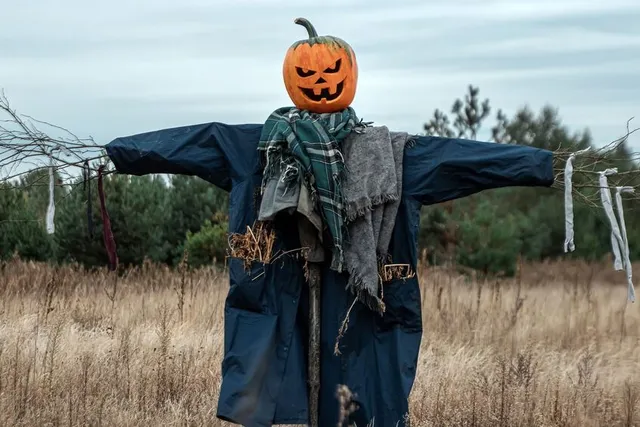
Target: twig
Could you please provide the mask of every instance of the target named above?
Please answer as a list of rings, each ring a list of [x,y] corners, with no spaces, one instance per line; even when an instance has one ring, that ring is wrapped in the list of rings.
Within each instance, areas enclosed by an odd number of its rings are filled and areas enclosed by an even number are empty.
[[[50,160],[54,163],[54,170],[59,176],[64,174],[68,180],[74,176],[66,170],[73,167],[82,168],[85,162],[94,162],[105,163],[108,159],[103,146],[98,144],[91,138],[81,138],[69,130],[45,121],[35,119],[30,116],[18,114],[10,105],[4,91],[0,91],[0,112],[9,118],[0,120],[0,172],[4,171],[0,176],[0,182],[8,182],[24,176],[32,175],[38,171],[47,170],[51,167]],[[66,135],[58,137],[50,136],[36,127],[35,123],[50,127]],[[97,166],[89,165],[89,169],[97,172]],[[96,150],[101,152],[97,155],[88,153]],[[34,180],[31,184],[36,184],[43,178]],[[46,161],[47,165],[42,165],[41,161]],[[104,171],[109,174],[114,171]]]
[[[618,162],[631,162],[630,170],[621,171],[610,178],[610,187],[625,186],[633,187],[637,192],[628,195],[627,200],[640,200],[640,168],[637,162],[640,158],[640,153],[631,153],[625,158],[616,155],[617,151],[626,143],[631,135],[640,131],[640,127],[631,129],[630,125],[633,117],[627,121],[625,134],[597,149],[595,148],[583,153],[575,159],[573,172],[575,181],[572,185],[576,197],[588,206],[595,207],[600,205],[599,186],[592,176],[599,174],[601,170],[614,165]],[[564,169],[567,161],[574,151],[586,147],[575,147],[575,149],[558,149],[554,151],[553,167],[554,181],[552,188],[558,190],[564,190],[564,180],[565,176]]]
[[[247,226],[247,229],[250,234],[252,237],[255,243],[255,248],[257,249],[259,256],[258,260],[263,261],[262,252],[258,241],[250,226]]]

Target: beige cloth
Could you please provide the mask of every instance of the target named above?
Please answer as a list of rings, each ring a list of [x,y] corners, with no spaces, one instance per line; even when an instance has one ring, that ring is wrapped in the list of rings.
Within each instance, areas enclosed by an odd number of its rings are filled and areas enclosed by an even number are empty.
[[[299,178],[286,181],[281,176],[277,176],[267,182],[261,202],[258,219],[262,221],[273,220],[277,214],[283,212],[297,216],[300,242],[303,247],[308,248],[307,258],[309,262],[322,262],[326,259],[322,241],[323,221],[315,210],[311,200],[310,192],[306,185]]]

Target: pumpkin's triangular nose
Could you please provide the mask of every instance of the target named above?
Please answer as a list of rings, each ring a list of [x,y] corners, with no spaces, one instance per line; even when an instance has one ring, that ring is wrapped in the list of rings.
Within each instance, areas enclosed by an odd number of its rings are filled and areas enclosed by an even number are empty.
[[[326,83],[326,80],[321,77],[316,81],[316,84],[325,83]]]

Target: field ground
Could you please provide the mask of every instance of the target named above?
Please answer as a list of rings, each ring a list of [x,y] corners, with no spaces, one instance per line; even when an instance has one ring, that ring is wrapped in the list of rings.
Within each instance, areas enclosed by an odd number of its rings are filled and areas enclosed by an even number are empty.
[[[201,270],[190,276],[149,265],[132,271],[118,282],[114,293],[112,276],[103,271],[83,272],[67,267],[57,270],[41,265],[12,261],[5,265],[0,273],[0,426],[159,426],[224,425],[215,419],[223,338],[222,322],[227,283],[224,271]],[[522,266],[519,278],[500,281],[469,280],[437,269],[421,269],[424,329],[417,379],[411,397],[412,426],[640,426],[640,316],[637,304],[627,303],[624,275],[612,271],[612,264],[552,263]]]

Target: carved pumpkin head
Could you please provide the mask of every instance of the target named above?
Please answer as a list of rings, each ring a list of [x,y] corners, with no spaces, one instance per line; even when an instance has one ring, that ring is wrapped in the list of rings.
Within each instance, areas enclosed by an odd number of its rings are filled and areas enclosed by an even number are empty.
[[[317,113],[328,113],[340,111],[350,106],[355,96],[358,73],[358,69],[355,55],[350,45],[337,37],[329,36],[319,36],[315,29],[308,20],[299,17],[294,22],[305,27],[308,32],[309,38],[295,42],[288,50],[285,57],[283,67],[283,75],[286,88],[289,96],[297,108]]]

